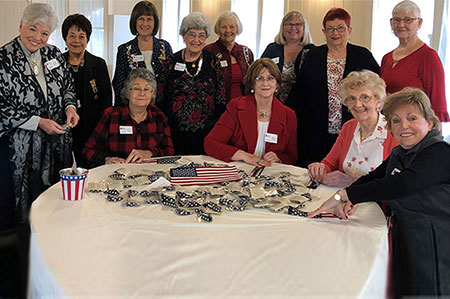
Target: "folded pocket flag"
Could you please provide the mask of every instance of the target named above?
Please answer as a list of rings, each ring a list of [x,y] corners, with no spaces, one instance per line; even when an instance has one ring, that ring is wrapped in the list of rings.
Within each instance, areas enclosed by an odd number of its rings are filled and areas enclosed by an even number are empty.
[[[200,185],[205,185],[226,182],[236,181],[241,179],[236,166],[200,166],[192,167],[194,166],[185,167],[170,168],[171,183],[174,184],[183,186]]]

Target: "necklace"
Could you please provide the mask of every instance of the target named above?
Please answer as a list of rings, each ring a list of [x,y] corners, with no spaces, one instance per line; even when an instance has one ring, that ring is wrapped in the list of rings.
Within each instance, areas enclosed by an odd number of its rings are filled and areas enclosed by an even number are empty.
[[[80,68],[84,66],[84,59],[82,59],[78,65],[74,65],[69,63],[69,64],[74,72],[78,72],[79,68]]]
[[[187,65],[185,58],[185,50],[183,50],[183,61],[184,61],[186,66],[185,70],[187,74],[191,77],[194,77],[198,75],[201,69],[203,62],[202,53],[196,61],[192,62],[191,65],[194,70],[196,66],[196,62],[198,61],[198,65],[195,74],[191,74]]]
[[[39,68],[38,66],[36,56],[35,58],[32,54],[30,57],[31,61],[31,65],[34,73],[36,76],[39,74]]]
[[[270,116],[270,112],[259,111],[258,109],[258,117],[262,119],[263,119]]]

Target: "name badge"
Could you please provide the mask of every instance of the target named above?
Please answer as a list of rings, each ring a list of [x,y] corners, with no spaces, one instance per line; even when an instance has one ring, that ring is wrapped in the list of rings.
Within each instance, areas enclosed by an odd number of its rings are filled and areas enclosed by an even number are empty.
[[[266,133],[265,136],[265,142],[267,142],[275,144],[277,143],[277,136],[276,134]]]
[[[279,62],[279,57],[274,57],[276,58],[272,58],[272,61],[276,64],[280,63]]]
[[[119,130],[120,134],[133,134],[133,130],[132,126],[119,126]]]
[[[134,55],[133,60],[133,62],[139,62],[144,61],[144,56],[142,55]]]
[[[221,67],[227,67],[228,65],[227,61],[226,60],[222,60],[221,62],[220,60]]]
[[[177,62],[174,69],[177,71],[185,71],[186,67],[186,64]]]
[[[58,59],[53,59],[51,60],[44,63],[44,65],[50,70],[54,70],[52,69],[56,68],[60,66],[60,63],[56,60]]]

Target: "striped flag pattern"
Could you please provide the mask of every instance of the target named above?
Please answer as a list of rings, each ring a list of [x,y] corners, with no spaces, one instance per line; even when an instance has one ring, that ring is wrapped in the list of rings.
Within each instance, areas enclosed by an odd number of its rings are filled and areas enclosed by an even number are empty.
[[[182,167],[174,168],[170,170],[171,179],[171,183],[174,184],[183,186],[202,185],[214,184],[224,182],[228,182],[240,180],[241,178],[236,167],[236,166],[199,166],[195,167]]]
[[[87,174],[87,172],[80,175],[60,175],[61,182],[63,195],[63,200],[74,201],[81,200],[84,196],[85,185]]]

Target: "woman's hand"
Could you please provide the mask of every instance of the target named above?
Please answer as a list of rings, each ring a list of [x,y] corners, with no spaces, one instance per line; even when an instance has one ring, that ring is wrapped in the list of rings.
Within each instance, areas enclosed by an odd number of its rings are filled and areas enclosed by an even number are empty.
[[[324,163],[315,162],[308,165],[308,173],[310,177],[310,178],[318,180],[318,181],[322,182],[322,180],[326,174],[326,168]]]
[[[327,173],[322,177],[321,182],[322,183],[328,186],[335,187],[342,187],[344,188],[350,186],[357,178],[351,176],[339,171],[332,171],[334,172]]]
[[[268,161],[267,160],[246,152],[242,150],[239,150],[235,152],[235,153],[231,158],[231,160],[236,161],[243,161],[248,164],[251,165],[258,167],[262,167],[271,166],[272,162]]]
[[[66,109],[66,124],[70,124],[73,128],[74,127],[77,125],[80,118],[78,114],[76,112],[75,108],[71,107],[70,107]]]
[[[148,159],[152,157],[152,152],[148,150],[143,150],[133,149],[128,156],[125,161],[125,163],[139,163],[146,159]]]
[[[125,159],[117,157],[106,157],[105,160],[105,164],[121,164],[125,163]]]
[[[348,219],[348,215],[353,215],[356,210],[356,205],[353,205],[348,198],[346,190],[345,189],[337,192],[341,197],[341,200],[336,200],[335,197],[336,193],[326,201],[317,209],[313,211],[308,213],[308,218],[313,218],[313,217],[322,213],[327,210],[333,210],[333,214],[337,216],[341,219]]]
[[[274,152],[269,152],[264,155],[264,160],[269,161],[271,163],[281,163],[281,161],[278,157]]]
[[[38,127],[50,135],[61,134],[63,134],[67,131],[64,131],[60,125],[54,121],[46,118],[40,118],[39,122]]]

